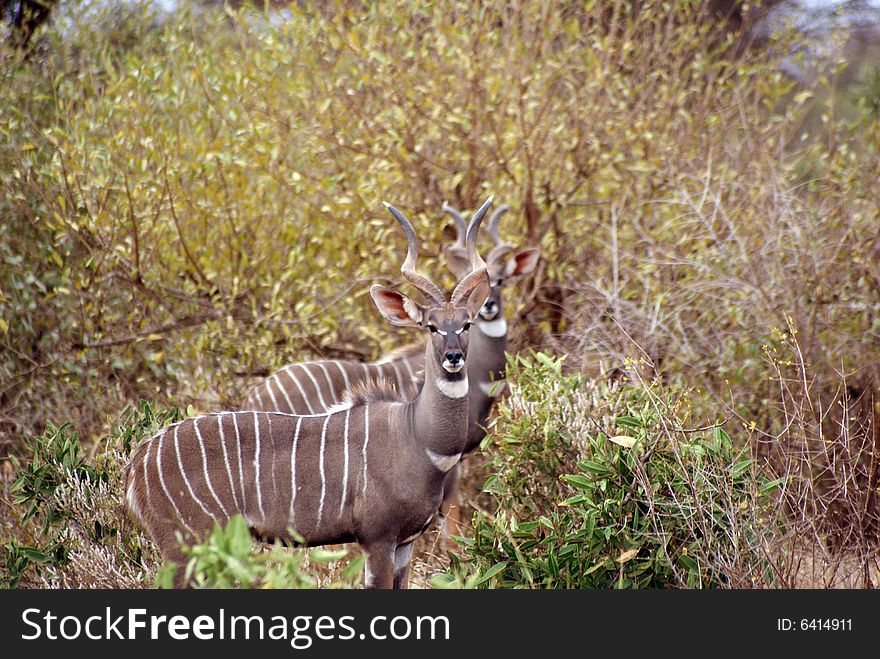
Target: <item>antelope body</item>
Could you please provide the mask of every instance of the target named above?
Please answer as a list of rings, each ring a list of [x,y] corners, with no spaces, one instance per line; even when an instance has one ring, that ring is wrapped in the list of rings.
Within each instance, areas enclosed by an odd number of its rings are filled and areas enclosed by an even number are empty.
[[[300,415],[260,411],[225,412],[188,419],[163,430],[138,448],[126,468],[126,497],[129,508],[150,534],[165,558],[182,565],[185,559],[179,545],[204,539],[215,524],[223,524],[234,514],[242,514],[256,536],[294,542],[293,530],[308,546],[356,541],[367,550],[366,587],[405,587],[414,539],[427,527],[440,505],[447,473],[458,461],[468,442],[468,329],[490,292],[486,266],[476,251],[476,234],[492,198],[473,216],[467,232],[467,251],[472,267],[455,288],[449,300],[435,284],[415,271],[418,243],[410,222],[393,206],[387,206],[407,235],[408,251],[401,272],[427,297],[428,305],[421,305],[395,290],[373,285],[371,295],[382,315],[394,325],[431,329],[424,353],[424,384],[415,399],[403,401],[367,391],[322,413]],[[176,585],[183,585],[183,570],[178,570]]]

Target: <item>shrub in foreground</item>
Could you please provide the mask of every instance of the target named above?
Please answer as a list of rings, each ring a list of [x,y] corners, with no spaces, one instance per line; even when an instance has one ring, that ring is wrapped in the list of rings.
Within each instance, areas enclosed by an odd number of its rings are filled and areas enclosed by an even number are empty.
[[[343,549],[337,551],[320,548],[305,550],[290,550],[277,543],[264,551],[254,551],[251,536],[246,522],[242,516],[236,514],[223,528],[216,526],[210,537],[203,543],[184,550],[189,558],[186,569],[186,579],[190,585],[200,588],[312,588],[319,587],[343,588],[358,585],[363,571],[363,556],[359,555],[347,563],[341,571],[316,570],[320,566],[331,566],[349,556],[349,550]],[[169,564],[159,570],[157,582],[161,588],[172,588],[176,566]]]
[[[131,522],[124,506],[123,468],[133,447],[162,427],[181,419],[179,409],[161,410],[151,403],[141,402],[138,407],[126,407],[115,429],[94,447],[94,458],[87,454],[70,424],[48,424],[43,434],[32,439],[22,460],[11,458],[20,471],[11,487],[13,512],[18,514],[17,527],[4,544],[4,556],[0,561],[0,584],[9,587],[19,586],[108,588],[139,587],[152,580],[157,554],[152,544]]]
[[[579,374],[564,374],[561,361],[540,353],[514,359],[508,365],[512,396],[500,406],[494,434],[496,453],[493,473],[486,485],[499,504],[494,514],[476,513],[473,522],[473,539],[460,539],[464,553],[454,561],[453,573],[477,575],[470,584],[496,587],[605,588],[674,587],[741,587],[766,585],[772,581],[771,565],[763,535],[768,529],[760,520],[776,484],[759,478],[752,460],[736,447],[720,424],[696,424],[689,414],[688,393],[654,383],[644,387],[585,379]]]

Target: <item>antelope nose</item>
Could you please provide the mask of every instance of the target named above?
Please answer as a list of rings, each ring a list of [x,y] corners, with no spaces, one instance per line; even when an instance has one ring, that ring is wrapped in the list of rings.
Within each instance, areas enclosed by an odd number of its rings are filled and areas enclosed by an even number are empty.
[[[448,351],[445,355],[446,361],[451,365],[455,365],[462,361],[463,357],[462,353],[459,351]]]

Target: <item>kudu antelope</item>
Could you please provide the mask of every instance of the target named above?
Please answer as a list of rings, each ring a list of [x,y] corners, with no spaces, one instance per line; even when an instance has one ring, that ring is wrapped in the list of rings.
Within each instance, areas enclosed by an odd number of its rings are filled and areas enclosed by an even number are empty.
[[[403,398],[413,398],[422,386],[424,366],[424,350],[407,347],[376,362],[367,363],[345,360],[329,360],[292,363],[250,389],[244,409],[306,414],[324,411],[341,402],[346,392],[366,382],[383,380],[393,385]],[[490,215],[486,228],[494,245],[486,260],[491,288],[490,296],[480,311],[475,330],[471,331],[470,341],[469,380],[469,428],[465,456],[475,450],[485,435],[485,428],[494,401],[503,390],[507,342],[507,323],[505,319],[502,292],[504,286],[531,272],[537,263],[541,251],[534,248],[517,250],[499,237],[499,224],[502,216],[510,208],[504,204]],[[442,210],[453,218],[456,234],[455,243],[444,250],[447,268],[457,277],[465,277],[469,269],[466,245],[467,222],[460,212],[444,202]],[[443,505],[444,515],[456,502],[460,467],[458,463],[450,473]]]
[[[508,326],[504,312],[502,290],[504,286],[533,271],[540,256],[540,250],[536,248],[516,249],[498,236],[500,217],[510,209],[504,204],[496,210],[489,219],[486,229],[494,245],[486,259],[491,288],[489,297],[481,309],[471,339],[471,358],[469,366],[472,377],[470,398],[470,423],[468,453],[476,449],[485,435],[485,426],[494,401],[504,388]],[[444,202],[442,210],[454,218],[457,237],[455,243],[444,250],[447,267],[456,277],[461,277],[468,269],[467,263],[466,240],[467,225],[461,213]]]
[[[417,397],[407,402],[367,391],[343,404],[319,414],[297,415],[258,411],[225,412],[190,418],[165,429],[139,447],[126,467],[126,497],[129,508],[147,530],[165,558],[183,566],[181,543],[202,540],[216,523],[223,523],[236,513],[243,516],[256,536],[293,542],[293,530],[308,546],[357,541],[367,552],[365,583],[367,587],[405,587],[414,540],[426,529],[440,506],[445,478],[466,448],[468,429],[468,329],[491,292],[486,266],[476,247],[479,226],[491,202],[489,198],[474,215],[467,229],[466,250],[471,266],[448,299],[434,282],[416,271],[418,239],[411,224],[400,211],[386,204],[406,235],[408,248],[401,272],[428,302],[422,305],[393,289],[374,284],[369,293],[383,317],[396,326],[429,329],[425,350],[425,382]],[[178,567],[176,585],[183,585],[183,569]]]
[[[486,259],[490,283],[490,295],[481,309],[471,339],[469,411],[469,428],[465,456],[477,448],[484,437],[491,408],[505,386],[506,355],[508,327],[504,312],[502,290],[504,286],[533,271],[540,256],[540,250],[536,248],[516,249],[501,239],[498,232],[500,217],[510,209],[507,205],[501,205],[490,217],[486,229],[494,245]],[[444,250],[447,267],[456,277],[461,277],[468,270],[466,245],[467,225],[461,213],[444,202],[442,210],[453,218],[456,229],[456,242]],[[455,511],[456,521],[460,505],[458,501],[458,490],[461,468],[460,462],[451,470],[446,483],[442,509],[445,516],[452,507]]]

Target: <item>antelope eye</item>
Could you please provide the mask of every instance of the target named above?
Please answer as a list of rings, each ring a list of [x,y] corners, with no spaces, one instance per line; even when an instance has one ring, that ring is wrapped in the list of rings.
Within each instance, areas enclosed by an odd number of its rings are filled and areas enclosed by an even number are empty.
[[[469,322],[467,322],[463,325],[462,330],[464,331],[468,331],[470,328],[471,327],[471,323]]]
[[[432,333],[437,333],[438,330],[437,329],[434,325],[428,324],[427,327],[430,331]]]

